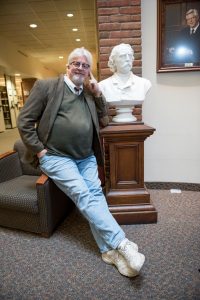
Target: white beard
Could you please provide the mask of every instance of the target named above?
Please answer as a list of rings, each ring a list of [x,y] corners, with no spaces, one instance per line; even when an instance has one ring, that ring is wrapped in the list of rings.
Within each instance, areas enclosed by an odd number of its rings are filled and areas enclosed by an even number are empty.
[[[71,77],[73,78],[71,79],[75,85],[79,86],[82,85],[85,79],[85,76],[81,74],[75,74]]]

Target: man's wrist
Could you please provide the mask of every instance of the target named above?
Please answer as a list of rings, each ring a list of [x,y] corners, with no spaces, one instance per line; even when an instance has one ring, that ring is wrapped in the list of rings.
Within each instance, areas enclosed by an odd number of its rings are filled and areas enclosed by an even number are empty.
[[[96,98],[101,98],[102,97],[102,93],[100,92],[97,94],[93,96]]]
[[[46,148],[45,150],[44,148],[43,150],[37,153],[37,157],[40,158],[46,154],[47,152]]]

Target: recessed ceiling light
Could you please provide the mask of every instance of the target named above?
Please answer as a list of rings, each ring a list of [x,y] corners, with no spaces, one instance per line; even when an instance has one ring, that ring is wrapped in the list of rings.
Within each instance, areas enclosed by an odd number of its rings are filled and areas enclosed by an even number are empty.
[[[32,28],[36,28],[37,26],[37,24],[30,24],[29,26]]]
[[[76,41],[79,42],[82,40],[79,38],[77,38]]]
[[[63,59],[64,57],[63,56],[59,56],[59,59]]]
[[[72,31],[74,31],[74,32],[78,31],[78,28],[73,28]]]
[[[16,72],[15,76],[21,76],[21,74],[17,73]]]
[[[73,13],[68,13],[67,16],[69,17],[73,17]]]

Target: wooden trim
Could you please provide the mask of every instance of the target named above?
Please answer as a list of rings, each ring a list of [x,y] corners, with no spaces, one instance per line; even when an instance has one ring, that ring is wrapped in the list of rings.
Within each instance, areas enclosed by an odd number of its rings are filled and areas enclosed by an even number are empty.
[[[9,151],[2,154],[0,154],[0,159],[2,159],[11,155],[17,152],[13,150],[14,151]]]
[[[45,183],[48,179],[49,178],[46,174],[42,174],[38,179],[36,182],[36,185],[41,185],[45,184]]]

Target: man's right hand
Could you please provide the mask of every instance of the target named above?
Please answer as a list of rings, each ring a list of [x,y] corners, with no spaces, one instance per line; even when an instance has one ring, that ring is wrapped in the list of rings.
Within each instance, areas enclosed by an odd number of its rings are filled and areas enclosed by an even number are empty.
[[[47,152],[46,148],[45,150],[44,148],[43,150],[38,153],[37,152],[37,157],[40,158],[44,156]]]

